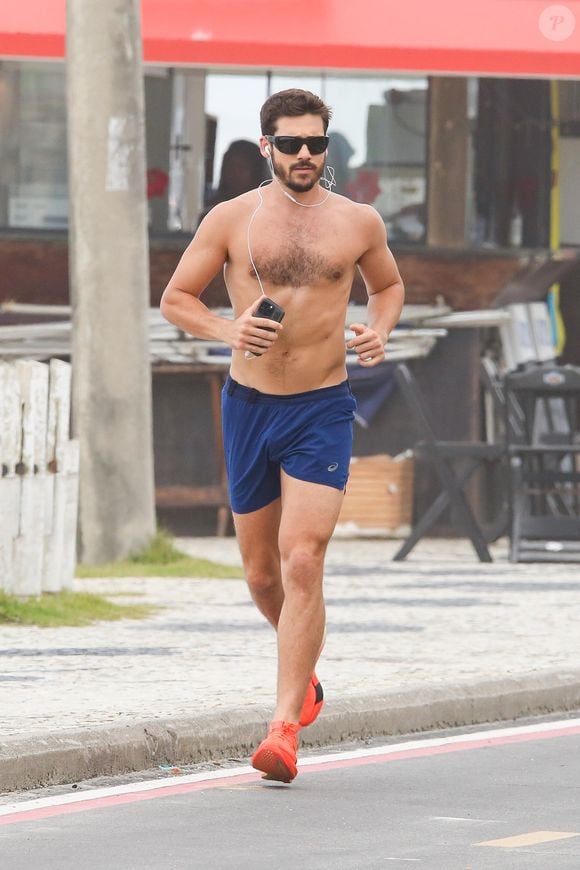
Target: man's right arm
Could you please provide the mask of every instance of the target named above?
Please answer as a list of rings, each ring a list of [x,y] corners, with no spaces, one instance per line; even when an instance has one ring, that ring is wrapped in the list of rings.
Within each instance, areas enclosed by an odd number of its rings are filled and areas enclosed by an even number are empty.
[[[224,339],[224,329],[229,321],[214,314],[200,301],[199,296],[224,265],[228,257],[227,242],[227,222],[224,215],[219,216],[223,209],[218,206],[208,214],[199,227],[193,239],[183,254],[175,271],[163,293],[160,305],[161,313],[167,320],[193,336],[208,339]]]
[[[179,263],[163,294],[160,305],[161,314],[170,322],[189,334],[199,338],[223,341],[235,350],[251,351],[260,354],[268,350],[276,339],[282,325],[263,318],[253,318],[254,303],[236,319],[232,320],[213,313],[199,298],[203,291],[228,260],[228,227],[232,219],[232,203],[225,202],[218,205],[205,217]]]

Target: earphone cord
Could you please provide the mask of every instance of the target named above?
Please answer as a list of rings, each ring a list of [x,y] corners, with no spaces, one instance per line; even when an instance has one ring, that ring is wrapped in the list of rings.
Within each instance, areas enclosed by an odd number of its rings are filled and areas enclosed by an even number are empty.
[[[250,232],[255,216],[263,204],[263,197],[261,191],[262,186],[271,182],[268,178],[258,185],[257,191],[259,198],[259,202],[251,216],[247,229],[247,245],[250,262],[255,275],[258,281],[261,292],[264,297],[266,295],[264,288],[252,255],[250,239]]]
[[[263,204],[263,197],[261,192],[261,188],[272,181],[276,181],[286,196],[293,202],[301,207],[310,208],[314,208],[320,206],[326,202],[332,193],[332,187],[336,185],[335,178],[335,173],[333,167],[328,165],[324,168],[329,172],[329,179],[324,176],[319,180],[327,185],[327,194],[321,202],[313,204],[305,204],[300,202],[293,197],[282,188],[274,174],[271,158],[267,158],[272,174],[272,180],[266,179],[258,186],[257,191],[259,198],[259,202],[252,214],[247,229],[247,244],[249,259],[253,270],[259,284],[262,295],[266,295],[261,279],[252,255],[250,237],[251,228],[255,217]]]
[[[309,204],[302,203],[295,198],[285,190],[281,186],[274,174],[273,178],[280,187],[284,195],[293,202],[303,208],[315,208],[321,206],[327,201],[331,194],[332,188],[335,184],[335,176],[333,167],[326,165],[325,170],[327,169],[330,177],[323,176],[319,181],[326,183],[327,187],[327,194],[319,203]]]
[[[283,194],[294,203],[299,206],[305,208],[315,208],[321,206],[328,200],[332,191],[332,187],[336,185],[335,178],[335,173],[333,167],[327,164],[325,167],[325,173],[327,169],[329,173],[329,179],[324,176],[319,180],[327,185],[327,195],[319,203],[309,204],[302,203],[295,198],[282,187],[275,175],[271,155],[268,158],[268,163],[272,176],[273,181],[275,181],[281,189]]]

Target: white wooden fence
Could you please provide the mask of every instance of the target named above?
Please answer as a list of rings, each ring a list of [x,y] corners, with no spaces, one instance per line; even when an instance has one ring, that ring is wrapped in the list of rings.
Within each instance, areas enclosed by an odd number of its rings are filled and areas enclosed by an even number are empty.
[[[79,449],[77,440],[70,440],[71,366],[63,361],[53,358],[48,364],[27,360],[0,364],[0,590],[18,596],[37,596],[44,592],[55,592],[72,587],[76,558],[76,532],[77,526]]]

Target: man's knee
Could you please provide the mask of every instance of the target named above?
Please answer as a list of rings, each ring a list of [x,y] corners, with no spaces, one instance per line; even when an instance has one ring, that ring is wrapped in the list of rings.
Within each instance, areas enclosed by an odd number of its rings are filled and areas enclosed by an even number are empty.
[[[327,540],[317,537],[310,537],[305,540],[281,543],[281,558],[285,579],[291,582],[309,584],[321,577],[323,565],[327,544]]]
[[[259,561],[255,561],[245,565],[245,574],[247,583],[253,595],[266,595],[276,593],[280,586],[281,580],[280,567],[279,563],[273,561],[267,562]]]

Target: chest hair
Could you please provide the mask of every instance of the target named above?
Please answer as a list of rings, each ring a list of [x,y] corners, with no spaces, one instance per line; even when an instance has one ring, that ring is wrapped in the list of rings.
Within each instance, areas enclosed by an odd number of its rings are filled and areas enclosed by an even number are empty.
[[[288,286],[296,288],[303,286],[340,280],[344,273],[344,267],[339,257],[326,254],[320,246],[319,231],[319,221],[304,220],[299,222],[293,222],[282,229],[274,228],[267,233],[267,242],[258,244],[254,259],[261,279],[275,286]],[[323,238],[329,239],[328,228],[325,226]],[[256,276],[250,266],[251,275]]]

